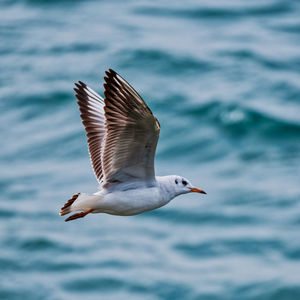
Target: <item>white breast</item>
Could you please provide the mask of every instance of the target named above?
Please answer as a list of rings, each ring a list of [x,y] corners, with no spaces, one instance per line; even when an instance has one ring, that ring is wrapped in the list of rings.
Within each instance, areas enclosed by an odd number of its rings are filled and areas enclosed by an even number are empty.
[[[100,192],[99,195],[101,194],[101,198],[98,202],[96,207],[95,212],[102,212],[111,214],[116,215],[134,215],[160,207],[168,203],[161,194],[159,187],[154,187],[148,188],[133,189],[125,191],[115,191],[111,193],[104,192]]]

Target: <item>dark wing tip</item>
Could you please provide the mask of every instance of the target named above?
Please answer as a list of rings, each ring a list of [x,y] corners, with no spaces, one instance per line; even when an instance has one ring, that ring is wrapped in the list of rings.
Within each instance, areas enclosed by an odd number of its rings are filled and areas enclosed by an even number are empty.
[[[76,87],[75,86],[74,90],[76,93],[75,97],[76,96],[78,99],[78,96],[85,97],[87,96],[87,91],[86,93],[87,86],[84,82],[80,81],[79,81],[75,83],[74,83]]]
[[[110,78],[105,76],[104,79],[105,81],[104,86],[106,82],[107,84],[110,80]]]
[[[75,85],[76,87],[72,89],[74,90],[76,94],[75,95],[77,99],[78,99],[83,96],[85,96],[85,92],[83,87],[77,83],[75,83]]]
[[[120,87],[120,84],[116,76],[119,75],[116,72],[111,69],[107,70],[109,71],[105,71],[106,76],[104,78],[105,83],[103,84],[105,92],[107,90],[118,88]]]
[[[112,69],[110,67],[108,71],[114,76],[117,75],[117,72],[116,72]]]
[[[113,71],[115,70],[109,69],[106,71],[105,72],[106,76],[109,78],[117,77],[115,76],[118,75],[117,72]],[[104,78],[105,80],[105,77]]]
[[[80,92],[78,88],[74,88],[73,90],[75,91],[75,95],[77,98]]]
[[[75,83],[75,85],[78,90],[82,88],[81,87],[78,83]],[[74,89],[75,91],[75,88]]]
[[[75,83],[74,83],[76,87],[75,89],[74,87],[74,91],[78,94],[79,94],[84,91],[85,88],[87,87],[86,84],[80,81],[79,81]]]

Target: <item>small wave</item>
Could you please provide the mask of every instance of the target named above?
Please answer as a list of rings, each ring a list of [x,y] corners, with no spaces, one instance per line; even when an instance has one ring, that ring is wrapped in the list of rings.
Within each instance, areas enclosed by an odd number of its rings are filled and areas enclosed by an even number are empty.
[[[49,54],[54,54],[54,55],[58,54],[71,53],[82,53],[88,55],[88,52],[97,51],[102,51],[105,49],[104,45],[97,44],[93,43],[74,43],[70,45],[58,45],[54,46],[48,50]]]
[[[32,238],[25,240],[21,241],[19,244],[19,248],[25,251],[33,252],[34,251],[49,251],[68,252],[72,250],[70,246],[61,244],[56,241],[53,241],[47,238]]]
[[[64,92],[55,92],[42,94],[42,93],[38,94],[30,95],[20,98],[18,98],[14,101],[15,105],[19,107],[24,105],[28,105],[33,106],[38,105],[39,107],[40,108],[44,106],[48,106],[47,107],[55,105],[61,105],[67,102],[71,99],[73,100],[72,93],[72,92],[68,93]]]
[[[47,1],[41,0],[24,0],[25,3],[29,5],[39,5],[43,6],[56,5],[67,5],[69,4],[73,6],[73,5],[77,3],[82,2],[82,0],[45,0]],[[12,0],[11,0],[11,2],[15,2]]]
[[[161,7],[159,8],[151,6],[139,8],[135,9],[135,13],[145,15],[157,16],[172,17],[180,17],[192,19],[199,19],[220,20],[224,19],[229,20],[236,18],[248,16],[252,17],[267,16],[281,15],[290,12],[292,8],[290,3],[286,2],[281,2],[274,4],[249,7],[245,6],[237,7],[231,6],[227,8],[223,7],[205,7],[189,9],[180,9],[168,7],[168,8]]]
[[[263,160],[271,156],[268,151],[271,147],[277,151],[279,155],[284,156],[289,152],[289,158],[293,160],[299,156],[299,146],[294,142],[299,140],[300,132],[300,124],[288,118],[284,119],[277,115],[254,108],[246,107],[239,104],[216,101],[212,101],[201,105],[185,105],[175,109],[179,112],[174,112],[172,118],[175,120],[180,117],[181,122],[172,122],[172,128],[164,129],[158,149],[158,159],[170,160],[175,158],[181,161],[209,162],[220,159],[237,151],[240,153],[240,158],[245,161],[256,160]]]
[[[273,30],[274,28],[274,31],[278,31],[278,30],[280,31],[298,35],[300,32],[300,24],[285,24],[281,25],[277,25],[272,27]]]
[[[124,285],[125,284],[124,280],[116,279],[118,278],[108,277],[97,278],[93,277],[82,279],[77,279],[66,282],[63,285],[65,289],[73,291],[83,292],[87,292],[95,291],[95,290],[104,292],[105,291],[114,291],[117,289],[121,289]]]
[[[268,139],[282,139],[294,137],[299,137],[300,133],[300,123],[295,122],[287,119],[282,119],[270,113],[268,114],[253,108],[243,106],[239,104],[231,103],[229,104],[215,101],[196,107],[189,107],[184,110],[184,114],[198,118],[203,116],[207,121],[212,122],[219,127],[229,130],[232,134],[245,136],[248,134],[253,133],[257,136],[261,136]]]
[[[16,212],[12,210],[8,210],[2,209],[0,207],[0,218],[10,218],[15,216],[16,214]]]
[[[267,69],[274,70],[281,70],[294,71],[298,72],[300,68],[300,60],[297,58],[285,57],[281,57],[276,59],[259,53],[256,51],[248,49],[237,49],[235,50],[222,50],[218,52],[218,55],[225,56],[230,56],[236,60],[238,58],[244,61],[249,61],[257,64]]]
[[[0,257],[0,267],[1,271],[20,271],[20,265],[17,259],[15,258],[10,258],[6,257],[4,258]],[[1,300],[1,296],[0,298]]]
[[[219,240],[211,242],[202,242],[198,244],[193,244],[181,243],[174,245],[175,250],[182,252],[185,255],[197,257],[206,257],[210,256],[214,257],[219,256],[230,254],[237,253],[244,255],[262,256],[264,255],[268,256],[270,251],[282,252],[283,246],[281,242],[277,240],[259,240],[251,238],[245,239],[240,238],[236,240]]]
[[[142,215],[145,217],[156,218],[162,221],[170,222],[175,223],[180,223],[189,225],[192,224],[222,224],[222,226],[236,224],[255,224],[260,222],[258,218],[254,216],[246,215],[238,214],[240,215],[227,215],[219,213],[207,212],[203,213],[199,212],[200,213],[190,211],[174,210],[169,210],[163,209],[165,210],[159,210]]]
[[[285,285],[276,281],[277,282],[269,282],[252,284],[243,286],[236,289],[232,292],[236,295],[233,299],[259,299],[286,300],[295,300],[300,299],[300,290],[299,286],[295,285],[296,286],[290,285]]]
[[[201,61],[198,59],[191,57],[185,57],[173,55],[167,52],[154,49],[137,49],[135,50],[122,50],[119,54],[120,61],[120,65],[125,68],[129,68],[133,66],[132,62],[134,61],[134,68],[150,69],[154,72],[159,72],[163,74],[174,75],[185,72],[190,72],[192,71],[197,72],[201,69],[201,72],[210,71],[214,69],[213,62],[207,61]]]

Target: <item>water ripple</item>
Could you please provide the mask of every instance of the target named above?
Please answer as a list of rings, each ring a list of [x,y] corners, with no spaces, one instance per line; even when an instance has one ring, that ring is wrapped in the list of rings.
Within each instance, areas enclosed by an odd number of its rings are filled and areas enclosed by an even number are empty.
[[[138,1],[75,1],[1,0],[0,39],[0,89],[1,127],[0,217],[1,233],[0,262],[0,299],[205,299],[218,300],[299,299],[300,245],[299,241],[300,189],[300,132],[299,109],[300,90],[299,19],[300,7],[297,1],[283,0],[254,1],[229,0],[225,4],[215,0],[202,2],[188,1],[145,3]],[[139,91],[161,123],[161,131],[156,160],[156,174],[181,174],[209,193],[204,197],[197,195],[183,195],[159,210],[128,218],[97,214],[67,224],[58,214],[59,208],[75,192],[96,192],[97,186],[90,163],[85,136],[72,88],[75,81],[82,80],[103,95],[103,71],[110,67],[117,70]]]

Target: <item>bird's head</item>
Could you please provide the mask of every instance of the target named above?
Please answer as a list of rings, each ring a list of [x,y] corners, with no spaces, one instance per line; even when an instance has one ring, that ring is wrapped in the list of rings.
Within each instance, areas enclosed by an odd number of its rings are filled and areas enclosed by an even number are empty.
[[[170,176],[169,180],[169,184],[171,185],[174,190],[176,195],[184,194],[188,193],[193,192],[205,194],[207,193],[201,189],[194,187],[190,182],[190,181],[183,177],[175,175],[172,176]]]

